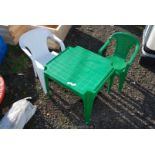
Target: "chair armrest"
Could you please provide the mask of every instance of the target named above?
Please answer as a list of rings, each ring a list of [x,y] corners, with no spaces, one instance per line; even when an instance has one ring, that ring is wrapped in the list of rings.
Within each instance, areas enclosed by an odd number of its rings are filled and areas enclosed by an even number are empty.
[[[131,57],[127,63],[128,65],[132,65],[131,64],[135,58],[140,49],[140,44],[139,42],[136,46],[135,50]]]
[[[98,51],[99,54],[102,55],[103,55],[103,53],[107,47],[108,47],[111,42],[112,38],[110,37],[103,45]]]
[[[65,46],[62,40],[57,37],[57,36],[52,33],[50,33],[49,36],[52,40],[59,44],[59,45],[61,49],[61,51],[64,51],[65,50]]]

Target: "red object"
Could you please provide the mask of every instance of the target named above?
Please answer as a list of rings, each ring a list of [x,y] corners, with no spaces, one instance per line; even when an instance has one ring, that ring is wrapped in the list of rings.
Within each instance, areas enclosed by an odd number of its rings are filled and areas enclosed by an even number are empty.
[[[5,84],[4,80],[2,76],[0,76],[0,104],[1,104],[4,98],[5,94]]]

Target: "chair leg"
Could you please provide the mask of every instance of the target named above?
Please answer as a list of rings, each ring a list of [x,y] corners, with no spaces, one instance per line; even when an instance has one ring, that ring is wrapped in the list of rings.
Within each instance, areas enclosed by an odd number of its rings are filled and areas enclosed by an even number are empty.
[[[49,83],[48,78],[45,74],[44,77],[45,81],[45,85],[47,92],[48,95],[49,93]]]
[[[110,93],[113,83],[114,77],[116,75],[111,75],[110,80],[109,78],[108,86],[107,93]]]
[[[48,90],[46,89],[49,87],[46,87],[46,83],[44,75],[44,70],[37,68],[37,71],[40,82],[42,87],[45,94],[47,94]]]
[[[119,93],[121,93],[123,88],[124,83],[126,76],[125,74],[121,74],[119,77],[119,84],[118,89]]]
[[[95,95],[91,92],[87,92],[84,97],[83,101],[84,107],[84,114],[85,122],[88,126],[90,124],[91,116],[93,106],[94,98],[95,100]]]

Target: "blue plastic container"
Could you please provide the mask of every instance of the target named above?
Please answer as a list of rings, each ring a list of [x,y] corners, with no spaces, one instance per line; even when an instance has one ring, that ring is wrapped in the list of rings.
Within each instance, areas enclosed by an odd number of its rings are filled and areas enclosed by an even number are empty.
[[[0,64],[2,64],[4,59],[7,52],[7,45],[4,41],[2,37],[0,37]]]

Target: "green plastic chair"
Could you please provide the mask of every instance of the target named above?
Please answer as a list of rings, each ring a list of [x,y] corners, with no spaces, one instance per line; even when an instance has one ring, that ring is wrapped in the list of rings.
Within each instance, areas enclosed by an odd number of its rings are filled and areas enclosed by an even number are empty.
[[[137,54],[140,49],[140,44],[138,39],[134,36],[128,33],[124,32],[117,32],[110,36],[109,38],[105,43],[99,50],[98,52],[101,56],[102,55],[105,53],[102,51],[105,51],[112,41],[113,39],[115,40],[115,44],[114,51],[112,55],[106,57],[112,64],[114,68],[114,73],[110,78],[108,86],[108,88],[107,92],[109,93],[113,84],[114,77],[117,76],[119,77],[119,82],[118,91],[121,92],[123,87],[124,82],[128,72],[129,68],[131,65]],[[129,52],[131,48],[134,48],[134,50],[129,60],[126,60],[128,56]]]

